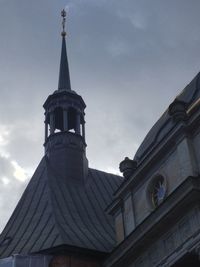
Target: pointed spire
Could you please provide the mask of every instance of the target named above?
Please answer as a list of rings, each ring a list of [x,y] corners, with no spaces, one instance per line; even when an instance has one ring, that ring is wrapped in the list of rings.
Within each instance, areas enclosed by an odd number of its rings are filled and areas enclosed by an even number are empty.
[[[63,9],[61,13],[61,15],[63,18],[62,24],[63,30],[61,34],[62,36],[62,46],[60,64],[59,81],[58,86],[58,90],[71,90],[70,76],[69,71],[68,60],[67,55],[66,42],[65,38],[66,34],[65,29],[66,15],[66,11]]]

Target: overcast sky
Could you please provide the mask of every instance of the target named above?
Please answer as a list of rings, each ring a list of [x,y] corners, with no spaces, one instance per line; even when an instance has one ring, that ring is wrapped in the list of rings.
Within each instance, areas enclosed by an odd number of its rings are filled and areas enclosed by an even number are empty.
[[[43,155],[44,127],[43,123],[44,119],[42,106],[47,96],[57,89],[61,42],[61,21],[60,12],[63,7],[68,6],[67,32],[68,32],[67,42],[72,88],[83,97],[87,105],[86,114],[86,127],[87,155],[90,167],[116,173],[118,169],[119,162],[126,156],[133,157],[138,147],[149,130],[175,97],[200,70],[200,0],[59,0],[55,1],[43,0],[0,0],[0,232],[10,216],[32,174]]]

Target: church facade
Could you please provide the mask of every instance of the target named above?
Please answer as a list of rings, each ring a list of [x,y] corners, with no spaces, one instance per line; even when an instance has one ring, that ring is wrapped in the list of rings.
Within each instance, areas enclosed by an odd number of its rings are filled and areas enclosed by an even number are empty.
[[[134,159],[126,158],[119,164],[123,177],[90,168],[86,154],[85,123],[85,111],[86,105],[82,97],[71,88],[64,27],[66,12],[62,11],[63,21],[62,43],[58,89],[50,95],[44,103],[45,115],[45,154],[3,231],[0,236],[0,267],[14,266],[19,267],[114,267],[154,267],[158,266],[169,267],[200,266],[200,73],[192,81],[175,99],[148,133],[135,155]]]

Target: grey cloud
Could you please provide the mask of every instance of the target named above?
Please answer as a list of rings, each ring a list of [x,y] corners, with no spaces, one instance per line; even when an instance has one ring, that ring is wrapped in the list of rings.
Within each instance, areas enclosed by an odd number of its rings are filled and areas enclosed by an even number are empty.
[[[1,169],[0,176],[0,215],[1,213],[0,220],[0,232],[5,224],[9,218],[10,213],[14,208],[16,205],[18,201],[20,196],[25,188],[27,182],[19,182],[14,176],[14,168],[12,164],[11,165],[11,160],[2,156],[0,156],[0,171]]]
[[[98,0],[27,1],[23,0],[15,1],[0,1],[0,98],[0,124],[11,128],[8,144],[0,149],[7,151],[12,159],[17,161],[24,169],[34,169],[43,154],[44,127],[43,122],[44,118],[42,105],[48,95],[57,89],[61,40],[60,36],[61,26],[59,13],[64,6],[69,5],[69,15],[67,23],[68,38],[67,44],[72,86],[78,93],[82,95],[87,105],[86,118],[87,155],[91,166],[97,168],[118,170],[118,164],[126,156],[133,157],[136,150],[147,132],[180,90],[190,81],[200,68],[200,36],[199,31],[200,19],[199,15],[200,5],[199,0],[190,1],[186,0],[153,1],[145,0]],[[13,167],[8,160],[0,158],[0,173],[4,173],[11,182],[0,191],[0,215],[7,218],[25,185],[13,178]],[[6,204],[11,194],[12,207]],[[16,191],[16,197],[11,193]]]
[[[2,156],[0,156],[0,169],[1,171],[0,176],[0,180],[1,184],[3,183],[2,178],[4,177],[8,178],[13,176],[14,169],[9,160],[6,158]]]

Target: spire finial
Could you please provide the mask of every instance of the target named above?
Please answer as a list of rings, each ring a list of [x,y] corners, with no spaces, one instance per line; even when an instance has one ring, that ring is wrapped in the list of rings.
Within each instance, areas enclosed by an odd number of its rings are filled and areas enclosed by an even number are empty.
[[[63,9],[61,12],[61,16],[63,17],[62,26],[63,30],[61,34],[62,36],[62,47],[61,54],[60,67],[59,82],[58,86],[58,90],[71,90],[70,78],[68,62],[67,56],[66,43],[65,37],[66,35],[65,26],[66,20],[66,16],[67,14],[66,9]]]
[[[66,24],[66,17],[67,13],[65,9],[64,8],[61,12],[61,15],[63,19],[62,22],[62,26],[63,30],[61,34],[63,37],[66,36],[65,26]]]

